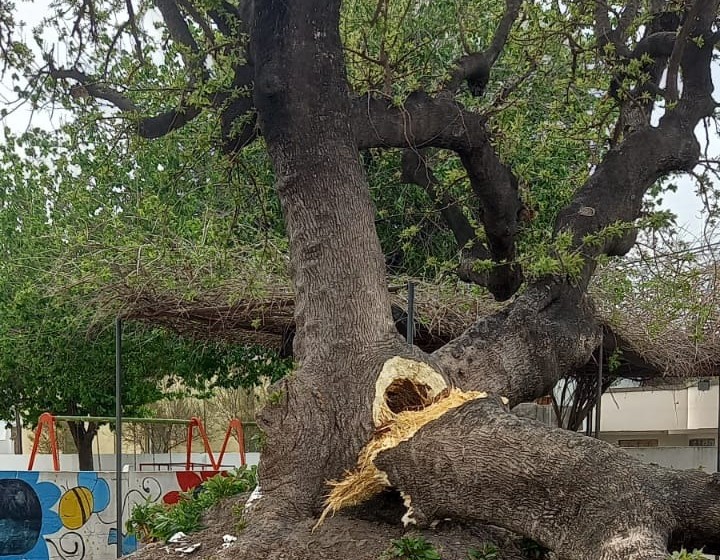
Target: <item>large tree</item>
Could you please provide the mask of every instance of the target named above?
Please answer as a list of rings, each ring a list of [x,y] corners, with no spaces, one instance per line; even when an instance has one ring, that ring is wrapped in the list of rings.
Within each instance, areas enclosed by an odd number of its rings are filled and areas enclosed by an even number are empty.
[[[69,64],[63,67],[49,55],[42,75],[69,85],[73,98],[105,100],[129,116],[133,131],[149,139],[167,135],[210,111],[217,111],[226,151],[237,155],[260,134],[272,162],[289,244],[297,332],[293,344],[298,369],[279,386],[259,420],[267,437],[260,470],[262,496],[250,515],[246,537],[232,553],[248,557],[332,557],[340,516],[310,537],[308,529],[324,507],[328,481],[342,479],[362,455],[373,460],[371,489],[387,491],[368,498],[372,506],[348,511],[358,519],[393,520],[392,502],[402,496],[400,517],[424,530],[450,518],[469,540],[478,526],[491,524],[531,538],[566,559],[661,559],[670,547],[704,546],[707,552],[720,552],[720,489],[714,476],[697,472],[677,472],[640,464],[608,444],[517,418],[506,407],[547,394],[557,381],[587,360],[601,336],[587,289],[600,261],[631,250],[647,191],[670,173],[693,170],[702,157],[696,127],[716,114],[711,69],[718,40],[718,0],[543,3],[520,2],[345,2],[337,0],[259,0],[249,3],[156,0],[156,13],[126,1],[122,20],[109,16],[119,6],[89,0],[61,12],[69,25],[59,27]],[[516,298],[509,304],[430,356],[404,343],[394,329],[386,276],[386,263],[376,229],[376,215],[366,173],[375,154],[399,149],[404,180],[424,187],[458,243],[461,278],[487,287],[498,299]],[[141,25],[143,16],[159,20],[171,49],[162,63],[174,78],[166,86],[178,104],[155,114],[143,90],[122,87],[139,68],[156,89],[159,85],[145,46],[152,38]],[[520,227],[537,210],[549,253],[524,281]],[[451,160],[460,164],[470,182],[464,200],[442,185]],[[382,437],[402,428],[400,418],[422,418],[443,405],[448,410],[391,443]],[[541,186],[563,177],[563,187],[533,198],[539,208],[527,208],[520,197],[522,186]],[[140,66],[107,65],[119,43],[136,54]],[[353,556],[369,558],[376,543],[360,520],[350,528],[373,545]],[[464,390],[463,403],[451,406],[447,386]],[[522,158],[529,154],[547,168],[547,173]],[[552,196],[563,202],[558,212],[549,209]],[[308,553],[310,541],[328,542]],[[380,541],[388,531],[373,524]]]

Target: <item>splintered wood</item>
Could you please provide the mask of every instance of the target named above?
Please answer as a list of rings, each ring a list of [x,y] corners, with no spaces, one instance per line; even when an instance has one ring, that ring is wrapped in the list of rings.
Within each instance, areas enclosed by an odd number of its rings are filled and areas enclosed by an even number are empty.
[[[464,392],[457,389],[449,389],[440,393],[424,408],[418,410],[416,406],[409,410],[394,413],[392,420],[378,428],[373,437],[360,453],[356,469],[347,473],[342,480],[328,482],[332,489],[326,501],[326,507],[315,527],[320,526],[328,514],[337,512],[341,509],[359,504],[379,493],[390,485],[387,475],[374,465],[374,460],[382,451],[390,449],[411,438],[425,425],[439,418],[448,411],[470,401],[488,396],[483,392]],[[409,385],[401,384],[398,386],[410,389]],[[418,401],[407,397],[413,405]]]

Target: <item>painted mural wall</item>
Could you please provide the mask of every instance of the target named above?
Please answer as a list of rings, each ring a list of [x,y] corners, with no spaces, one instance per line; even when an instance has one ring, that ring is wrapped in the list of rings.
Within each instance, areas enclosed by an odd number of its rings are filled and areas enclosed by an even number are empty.
[[[64,472],[0,471],[0,560],[110,560],[115,558],[117,538],[122,538],[123,553],[127,554],[137,549],[138,543],[134,537],[125,535],[118,536],[116,529],[115,472]],[[195,472],[187,471],[145,473],[141,472],[123,472],[123,522],[127,519],[135,504],[149,502],[176,503],[181,492],[193,489],[205,479],[217,473],[210,471]]]

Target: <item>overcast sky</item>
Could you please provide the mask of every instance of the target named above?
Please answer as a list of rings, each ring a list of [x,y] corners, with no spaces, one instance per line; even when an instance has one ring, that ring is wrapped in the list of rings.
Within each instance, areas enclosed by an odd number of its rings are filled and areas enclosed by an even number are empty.
[[[673,211],[677,216],[677,222],[679,227],[687,231],[684,235],[689,241],[701,236],[704,222],[702,213],[703,209],[700,198],[696,194],[694,181],[689,178],[680,178],[676,182],[680,187],[676,193],[668,192],[663,197],[663,207]],[[39,126],[43,128],[51,128],[60,124],[62,120],[71,117],[61,111],[56,111],[52,117],[46,112],[32,114],[27,107],[21,107],[5,119],[3,123],[15,131],[20,132],[26,129],[31,121],[33,126]],[[28,25],[20,32],[21,38],[31,45],[31,29],[41,21],[47,14],[49,0],[30,1],[22,0],[17,3],[17,21],[23,21]],[[720,139],[712,133],[709,150],[709,156],[714,157],[720,156]],[[13,99],[12,86],[6,82],[0,84],[0,96],[9,99]],[[720,69],[717,65],[714,69],[715,83],[720,85]],[[698,137],[704,140],[705,134],[701,124]],[[716,99],[720,98],[716,90]],[[714,133],[714,126],[710,132]]]

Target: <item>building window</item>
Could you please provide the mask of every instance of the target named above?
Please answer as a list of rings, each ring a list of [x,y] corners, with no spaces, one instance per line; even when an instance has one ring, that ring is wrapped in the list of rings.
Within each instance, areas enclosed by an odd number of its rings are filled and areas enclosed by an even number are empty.
[[[715,447],[715,439],[711,438],[698,438],[696,439],[689,439],[689,446],[698,447]]]
[[[618,446],[621,447],[637,448],[652,447],[658,447],[658,439],[629,439],[627,440],[618,440]]]

